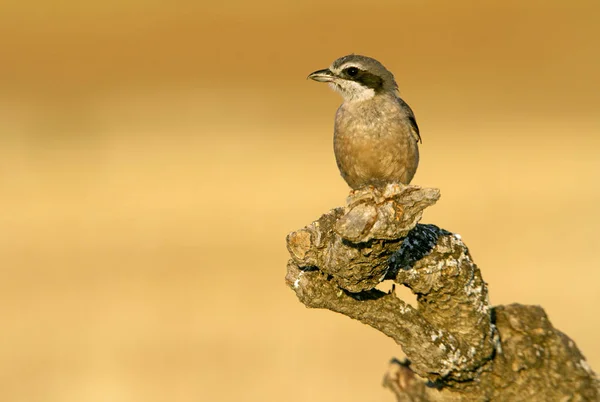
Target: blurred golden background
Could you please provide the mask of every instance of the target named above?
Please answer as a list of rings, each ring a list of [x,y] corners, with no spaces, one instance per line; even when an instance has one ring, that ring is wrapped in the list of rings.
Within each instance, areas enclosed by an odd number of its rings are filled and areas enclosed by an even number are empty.
[[[165,1],[9,2],[0,5],[0,300],[0,400],[5,401],[391,401],[394,397],[380,386],[389,357],[402,355],[392,340],[361,324],[331,312],[305,309],[284,283],[286,260],[285,235],[344,202],[348,189],[336,169],[332,148],[333,115],[342,99],[328,88],[305,79],[309,72],[326,67],[337,57],[353,52],[376,57],[395,73],[403,97],[414,109],[422,132],[421,165],[413,183],[442,189],[442,198],[422,219],[461,234],[489,284],[492,304],[521,303],[543,305],[554,325],[574,339],[594,369],[599,370],[600,231],[600,4],[596,1],[382,1],[278,2],[271,0],[194,3]]]

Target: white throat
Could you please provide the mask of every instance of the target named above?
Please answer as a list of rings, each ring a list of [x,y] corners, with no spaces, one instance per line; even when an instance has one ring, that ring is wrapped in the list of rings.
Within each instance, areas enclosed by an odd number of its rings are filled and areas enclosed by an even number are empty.
[[[354,81],[345,80],[343,81],[332,82],[328,84],[332,89],[341,94],[345,101],[349,102],[362,101],[370,99],[374,97],[375,93],[374,89],[366,87]]]

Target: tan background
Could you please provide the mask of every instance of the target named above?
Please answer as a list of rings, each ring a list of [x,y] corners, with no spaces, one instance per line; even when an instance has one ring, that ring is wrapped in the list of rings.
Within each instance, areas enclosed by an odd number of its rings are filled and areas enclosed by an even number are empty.
[[[442,200],[425,214],[424,220],[461,234],[488,281],[493,304],[517,302],[543,305],[554,324],[578,343],[594,369],[599,370],[600,194],[600,2],[540,1],[447,2],[443,1],[307,1],[302,3],[267,0],[194,3],[124,1],[70,2],[7,2],[0,5],[0,400],[5,401],[391,401],[393,396],[379,386],[389,357],[402,355],[395,343],[366,326],[330,312],[305,309],[285,285],[285,235],[343,202],[348,189],[336,170],[331,143],[333,115],[341,99],[325,86],[304,80],[307,74],[350,52],[375,56],[395,73],[404,98],[413,106],[423,134],[422,161],[414,183],[442,188]]]

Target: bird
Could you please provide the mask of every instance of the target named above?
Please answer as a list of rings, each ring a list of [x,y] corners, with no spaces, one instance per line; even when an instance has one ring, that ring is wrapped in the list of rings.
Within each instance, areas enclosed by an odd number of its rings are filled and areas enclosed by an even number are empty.
[[[343,101],[336,112],[334,128],[334,150],[336,161],[342,177],[353,191],[368,187],[381,188],[393,183],[408,185],[415,175],[419,161],[418,143],[422,142],[415,116],[411,108],[398,94],[398,87],[393,74],[374,58],[353,54],[337,58],[328,68],[315,71],[307,76],[314,81],[328,83],[331,88],[341,94]]]

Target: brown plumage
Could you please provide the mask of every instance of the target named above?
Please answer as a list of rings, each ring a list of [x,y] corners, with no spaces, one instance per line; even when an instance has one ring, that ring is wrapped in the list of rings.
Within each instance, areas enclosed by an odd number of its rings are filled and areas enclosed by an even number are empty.
[[[415,174],[419,160],[418,143],[420,139],[418,127],[412,110],[397,94],[397,87],[393,75],[377,60],[363,56],[349,55],[337,60],[327,69],[314,72],[308,77],[320,82],[328,82],[332,88],[341,93],[344,99],[336,114],[334,132],[334,148],[337,164],[342,176],[351,188],[356,189],[368,186],[382,187],[390,183],[409,184]]]

